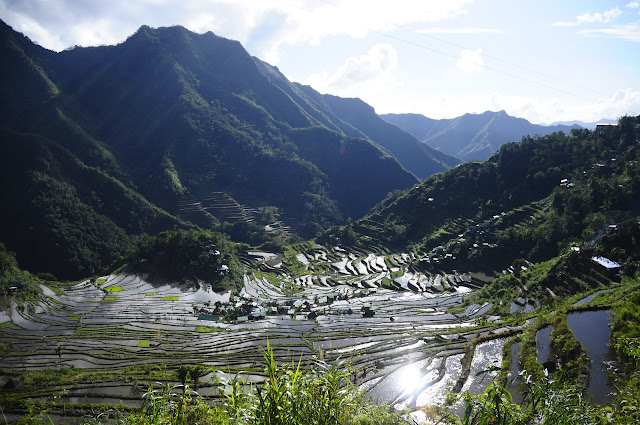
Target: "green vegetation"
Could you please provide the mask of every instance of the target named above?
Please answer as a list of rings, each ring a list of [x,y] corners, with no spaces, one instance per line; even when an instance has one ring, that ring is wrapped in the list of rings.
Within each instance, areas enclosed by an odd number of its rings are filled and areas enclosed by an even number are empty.
[[[277,70],[253,58],[237,43],[209,34],[200,36],[181,27],[152,29],[145,26],[121,45],[86,49],[78,47],[58,54],[41,48],[2,22],[0,28],[2,54],[7,72],[0,86],[3,102],[0,121],[3,154],[0,160],[0,200],[5,207],[0,233],[7,248],[16,252],[22,266],[36,273],[47,272],[66,280],[102,274],[122,265],[144,234],[155,235],[166,229],[199,227],[224,232],[234,239],[254,246],[273,241],[260,224],[232,218],[217,217],[206,211],[186,211],[177,205],[182,201],[204,197],[222,191],[252,209],[262,209],[264,221],[280,217],[299,234],[309,238],[349,216],[360,217],[389,191],[408,188],[418,180],[376,144],[415,153],[403,156],[415,162],[423,176],[445,169],[458,162],[453,158],[426,152],[415,139],[377,117],[368,105],[361,104],[358,111],[386,131],[357,131],[355,123],[368,128],[369,119],[348,121],[344,115],[353,109],[335,106],[333,112],[319,93],[307,94],[280,75]],[[105,72],[94,72],[101,62],[111,64]]]
[[[449,171],[432,176],[413,189],[391,196],[379,204],[365,217],[351,225],[355,233],[345,238],[348,227],[326,231],[325,238],[330,234],[341,236],[343,244],[377,248],[383,251],[410,249],[415,252],[427,252],[440,243],[456,256],[455,269],[463,265],[491,270],[506,268],[518,257],[535,263],[555,257],[574,242],[589,242],[605,233],[608,224],[615,223],[626,236],[603,238],[602,245],[608,244],[612,258],[621,251],[636,252],[634,235],[639,231],[634,223],[633,202],[639,195],[640,151],[636,142],[639,117],[621,117],[618,127],[606,132],[594,132],[587,130],[572,130],[570,134],[556,133],[541,137],[526,137],[519,143],[507,143],[486,162],[465,163]],[[560,185],[561,179],[568,179],[565,185]],[[459,241],[458,234],[463,234],[464,241]]]
[[[183,382],[182,386],[164,385],[160,388],[149,387],[144,396],[144,403],[139,412],[129,413],[118,423],[158,425],[162,424],[183,425],[196,423],[206,425],[238,424],[255,425],[337,425],[341,424],[362,425],[382,424],[386,425],[407,424],[400,414],[385,406],[378,406],[367,401],[360,390],[351,382],[349,370],[343,362],[331,365],[320,361],[310,371],[303,371],[298,365],[292,364],[277,365],[271,350],[268,346],[265,355],[268,379],[266,383],[252,387],[249,392],[237,376],[230,380],[220,380],[215,383],[225,403],[209,405],[185,384],[190,376],[197,388],[198,378],[206,371],[197,367],[183,367],[178,370],[178,379]],[[96,422],[103,423],[101,418],[96,418]]]
[[[27,271],[21,270],[13,252],[7,250],[4,244],[0,242],[0,293],[5,296],[15,293],[22,298],[36,295],[36,290],[33,284],[42,281]]]
[[[553,311],[542,308],[535,313],[536,325],[526,327],[521,336],[520,369],[524,371],[518,393],[521,400],[517,404],[508,389],[515,377],[503,372],[500,379],[493,383],[480,395],[461,394],[465,404],[465,413],[462,419],[448,417],[448,423],[521,425],[530,424],[627,424],[636,423],[640,418],[640,399],[637,392],[640,384],[638,366],[640,357],[638,325],[639,316],[640,287],[638,281],[626,279],[622,285],[582,309],[610,307],[614,308],[615,318],[611,336],[612,345],[617,351],[623,367],[613,377],[619,393],[610,405],[597,405],[584,394],[590,361],[567,325],[566,314],[570,311],[583,308],[571,306],[576,298],[564,298],[555,300]],[[548,325],[552,325],[550,361],[541,366],[536,359],[535,332]],[[509,353],[503,361],[503,367],[508,368],[511,360],[508,345],[504,347]],[[539,285],[539,273],[528,275]],[[525,277],[524,284],[531,285]]]
[[[486,162],[469,162],[420,183],[374,143],[383,145],[411,170],[422,166],[421,159],[430,158],[425,174],[454,165],[457,161],[424,149],[379,120],[370,108],[358,101],[324,96],[286,81],[277,70],[250,57],[238,44],[209,34],[197,35],[179,27],[159,29],[143,28],[121,45],[49,53],[0,23],[2,58],[9,75],[1,81],[0,132],[4,147],[0,162],[0,203],[5,206],[0,235],[0,288],[4,303],[15,302],[22,312],[35,315],[38,282],[102,276],[120,269],[147,275],[150,280],[212,285],[213,291],[241,290],[245,269],[238,258],[250,244],[284,253],[280,271],[265,265],[256,273],[290,296],[302,291],[292,279],[321,270],[301,263],[296,254],[314,252],[310,241],[287,247],[283,241],[317,235],[321,244],[351,247],[357,263],[370,251],[410,253],[413,260],[396,265],[393,255],[384,258],[392,272],[381,281],[384,288],[394,288],[393,279],[416,270],[477,270],[506,272],[449,312],[460,313],[472,303],[491,302],[494,318],[477,317],[470,342],[455,336],[446,344],[465,352],[464,365],[468,366],[474,344],[491,336],[493,319],[501,326],[522,326],[528,318],[537,322],[502,334],[521,333],[521,367],[526,370],[523,404],[515,406],[503,380],[493,384],[482,396],[466,396],[466,423],[635,423],[639,419],[640,293],[637,282],[627,279],[617,288],[619,277],[596,266],[590,257],[601,254],[621,263],[628,277],[637,277],[640,270],[640,227],[637,212],[640,184],[639,117],[624,117],[608,131],[573,130],[506,144]],[[348,364],[279,365],[269,346],[266,355],[268,382],[247,389],[239,379],[214,383],[224,403],[210,405],[186,388],[149,386],[143,409],[117,420],[134,424],[189,423],[306,424],[401,424],[400,413],[367,403]],[[576,294],[616,287],[584,308],[615,308],[615,322],[611,339],[623,367],[616,377],[620,395],[611,407],[596,406],[582,399],[588,360],[565,320]],[[40,388],[64,391],[64,386],[120,379],[170,382],[165,370],[151,370],[151,366],[92,371],[62,366],[63,346],[44,339],[43,350],[56,359],[56,369],[5,372],[22,388],[1,394],[1,405],[23,405],[35,419]],[[175,337],[216,338],[182,329],[155,344],[153,332],[126,325],[89,327],[76,315],[71,316],[73,337],[123,338],[135,342],[145,362],[153,347],[178,347]],[[200,365],[182,365],[175,351],[169,369],[184,386],[190,379],[195,389],[208,370]],[[215,215],[197,202],[213,192],[224,193],[238,216]],[[536,330],[552,325],[550,362],[542,366],[535,358]],[[13,360],[27,360],[34,352],[2,342],[0,352]],[[519,298],[536,310],[511,314],[511,302]],[[12,322],[0,326],[8,338],[26,338]],[[277,219],[288,225],[276,236],[263,226]],[[65,301],[42,297],[53,312],[64,311]],[[416,337],[427,345],[443,336],[426,331]],[[121,349],[95,354],[95,358],[120,359]],[[120,299],[112,294],[128,288],[108,287],[105,302]],[[259,216],[261,223],[246,217],[240,202]],[[199,333],[217,332],[222,329],[197,326]],[[356,285],[359,277],[353,276],[342,281]],[[179,301],[179,296],[163,296],[162,301]],[[94,283],[99,289],[107,280],[99,277]],[[305,349],[318,341],[303,339]],[[64,345],[65,355],[78,349]]]
[[[106,291],[109,292],[120,292],[124,290],[122,288],[118,286],[119,287],[115,287],[107,288]]]
[[[179,299],[179,297],[177,296],[166,296],[161,298],[163,299],[161,300],[166,301],[178,301]]]
[[[474,425],[496,424],[507,425],[516,425],[538,424],[542,425],[563,424],[584,424],[588,423],[601,424],[630,423],[625,422],[627,418],[622,411],[615,411],[611,407],[595,405],[584,398],[581,389],[577,387],[567,378],[550,379],[546,374],[539,378],[533,378],[525,374],[520,391],[525,394],[523,402],[519,404],[513,402],[512,396],[507,388],[508,382],[494,382],[479,396],[464,394],[465,412],[462,421],[451,418],[450,423]]]
[[[223,328],[216,328],[205,326],[197,326],[196,329],[197,332],[201,333],[218,332],[225,331],[225,329]]]
[[[152,277],[166,278],[179,280],[184,279],[201,279],[212,284],[213,290],[220,291],[231,289],[239,290],[243,284],[242,275],[242,266],[237,258],[238,246],[230,241],[224,236],[215,232],[200,230],[174,230],[161,232],[156,236],[146,236],[138,242],[135,252],[130,258],[130,262],[136,272],[150,273]],[[218,268],[225,264],[229,269],[221,272]],[[220,255],[213,255],[208,252],[215,250],[220,251]],[[216,247],[208,249],[210,245]]]
[[[5,322],[0,324],[0,329],[19,329],[19,327],[14,324],[10,322]]]

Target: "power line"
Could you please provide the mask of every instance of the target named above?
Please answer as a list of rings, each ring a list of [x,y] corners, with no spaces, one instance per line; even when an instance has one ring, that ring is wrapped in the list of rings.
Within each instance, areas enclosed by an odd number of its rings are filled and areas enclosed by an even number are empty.
[[[520,80],[571,96],[585,100],[596,102],[596,99],[589,98],[555,87],[535,81],[504,71],[482,64],[477,64],[477,66]],[[417,43],[408,40],[375,30],[368,29],[368,31],[402,42],[424,49],[434,52],[456,59],[460,60],[461,57],[454,55]]]
[[[483,64],[477,64],[479,67],[525,82],[573,97],[595,103],[600,100],[576,93],[544,83],[540,82]],[[460,56],[427,46],[423,44],[414,42],[407,39],[369,28],[365,28],[370,32],[425,50],[458,60],[462,59]],[[483,56],[491,59],[541,76],[545,78],[551,78],[566,84],[568,83],[560,78],[542,73],[504,60],[487,54],[479,53]],[[406,27],[401,27],[401,29],[409,30],[422,36],[430,38],[461,49],[469,50],[467,47],[427,34],[422,33],[414,29]],[[576,85],[576,87],[606,97],[607,95],[592,89],[583,87]],[[339,7],[337,4],[328,0],[315,0],[335,7]],[[627,112],[633,115],[639,115],[636,112],[629,110]],[[307,9],[302,9],[308,12],[315,13],[315,11]]]
[[[513,63],[494,56],[483,53],[479,53],[484,57],[521,69],[525,71],[540,75],[545,78],[550,78],[558,81],[564,84],[571,84],[571,83],[557,76],[543,73],[536,70]],[[470,48],[440,38],[409,27],[402,27],[400,28],[417,34],[423,37],[427,37],[452,46],[462,49],[470,50]],[[607,94],[596,90],[592,88],[574,84],[574,86],[582,90],[587,90],[600,96],[608,96]]]

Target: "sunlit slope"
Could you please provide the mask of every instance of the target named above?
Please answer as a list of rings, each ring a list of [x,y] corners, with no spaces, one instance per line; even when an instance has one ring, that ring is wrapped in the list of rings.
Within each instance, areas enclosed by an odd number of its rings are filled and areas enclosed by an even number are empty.
[[[471,236],[481,242],[479,248],[471,245],[460,251],[482,251],[483,242],[498,248],[507,265],[513,258],[524,257],[538,262],[557,254],[559,242],[575,238],[587,241],[606,225],[636,214],[640,190],[638,186],[638,139],[637,118],[624,117],[618,127],[605,132],[575,130],[569,135],[558,133],[543,137],[525,138],[522,142],[506,144],[486,162],[467,163],[447,172],[433,176],[420,185],[397,196],[386,199],[361,220],[354,223],[353,228],[360,237],[359,242],[372,247],[403,247],[427,253],[441,244],[473,243]]]
[[[358,207],[346,200],[337,200],[334,191],[342,183],[316,165],[316,159],[301,154],[305,141],[291,136],[292,129],[313,127],[321,125],[262,74],[253,60],[239,43],[210,34],[198,35],[180,27],[154,29],[143,27],[121,45],[102,48],[78,49],[62,53],[51,62],[52,73],[60,77],[59,86],[80,105],[99,138],[107,144],[132,173],[142,192],[161,205],[167,200],[166,193],[156,191],[154,178],[162,174],[158,166],[164,157],[169,157],[180,181],[187,191],[195,193],[214,189],[228,192],[241,200],[251,200],[257,204],[276,205],[303,221],[311,211],[298,200],[313,197],[322,198],[322,204],[314,207],[317,213],[320,207],[328,221],[334,223],[353,210],[365,211],[388,192],[388,188],[373,186],[362,189],[368,202]],[[363,157],[370,167],[351,166],[351,175],[356,179],[377,169],[393,187],[406,187],[414,181],[396,162],[383,160],[385,156],[380,150],[368,150],[371,154]],[[324,127],[321,131],[326,154],[336,147],[328,141],[335,138],[335,133]],[[354,139],[347,143],[359,145],[371,142]]]
[[[524,119],[510,116],[503,111],[495,112],[488,111],[481,114],[466,114],[457,118],[435,120],[416,114],[386,114],[382,116],[387,121],[394,124],[413,135],[420,141],[433,148],[466,161],[473,160],[486,160],[505,143],[519,141],[525,136],[546,135],[560,131],[569,132],[578,126],[557,125],[549,126],[535,125]]]

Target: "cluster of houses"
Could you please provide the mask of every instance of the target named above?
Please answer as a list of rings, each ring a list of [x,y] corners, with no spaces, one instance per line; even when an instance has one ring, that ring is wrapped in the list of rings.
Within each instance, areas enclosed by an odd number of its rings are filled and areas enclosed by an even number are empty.
[[[434,247],[429,254],[420,259],[420,263],[439,263],[457,259],[456,252],[460,252],[458,245],[464,243],[468,245],[468,251],[472,252],[479,249],[496,247],[496,239],[495,228],[496,222],[506,214],[503,212],[488,219],[478,222],[472,222],[464,233],[458,234],[456,239],[454,239],[445,246],[441,245]]]
[[[221,257],[220,251],[216,249],[216,245],[210,240],[202,245],[203,250],[209,255],[210,263],[210,267],[217,267],[217,271],[221,276],[229,272],[229,267],[225,264],[218,264]]]
[[[325,305],[329,305],[336,301],[348,299],[348,296],[337,292],[329,292],[320,296],[316,296],[314,300],[304,299],[268,300],[257,297],[253,297],[246,293],[241,296],[230,299],[227,303],[216,302],[213,308],[209,307],[204,308],[195,308],[194,311],[198,316],[198,320],[205,320],[217,322],[231,322],[240,323],[264,319],[268,316],[283,315],[295,316],[300,315],[305,315],[309,319],[315,319],[319,313],[318,307]]]

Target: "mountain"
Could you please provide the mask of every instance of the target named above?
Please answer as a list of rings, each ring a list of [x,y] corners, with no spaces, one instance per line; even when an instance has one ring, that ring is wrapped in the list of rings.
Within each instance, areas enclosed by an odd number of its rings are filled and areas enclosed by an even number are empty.
[[[265,76],[284,91],[311,116],[324,126],[348,136],[365,138],[370,140],[387,153],[395,158],[409,171],[421,179],[450,168],[459,164],[460,160],[421,143],[412,135],[387,122],[377,115],[372,107],[359,99],[347,99],[319,93],[309,86],[297,84],[292,85],[278,69],[258,59],[254,58]]]
[[[249,208],[275,207],[305,237],[350,217],[359,218],[390,192],[415,185],[417,179],[364,132],[334,114],[325,118],[315,102],[303,100],[307,95],[298,85],[266,75],[267,65],[251,57],[239,43],[208,33],[200,35],[179,27],[153,29],[144,25],[124,42],[114,46],[76,48],[57,53],[42,48],[0,22],[1,79],[0,83],[3,177],[0,196],[3,200],[2,240],[31,271],[53,271],[60,277],[73,278],[106,270],[111,260],[127,254],[126,248],[145,233],[154,233],[167,228],[192,226],[178,204],[187,200],[197,202],[218,191]],[[448,167],[442,163],[429,165],[427,155],[424,175]],[[206,207],[200,225],[218,222]],[[395,130],[395,134],[411,142],[405,133]]]
[[[363,218],[353,222],[350,239],[365,249],[411,252],[417,258],[426,258],[423,265],[443,269],[449,268],[457,270],[478,267],[493,271],[506,269],[514,259],[523,258],[532,262],[545,261],[557,255],[571,244],[592,246],[616,224],[630,221],[636,228],[640,205],[640,164],[637,160],[640,150],[638,143],[640,117],[622,117],[618,125],[594,132],[586,129],[574,130],[570,134],[554,133],[546,136],[524,137],[521,142],[506,143],[486,162],[468,162],[448,171],[433,176],[409,190],[389,197],[380,203]],[[636,253],[613,248],[605,253],[616,262]],[[332,229],[328,234],[347,234],[344,229]],[[430,264],[431,257],[437,257],[437,261]],[[634,239],[634,235],[618,235]],[[450,257],[443,259],[445,252]]]
[[[592,130],[596,128],[597,124],[616,124],[618,120],[606,119],[604,118],[598,121],[589,123],[578,121],[559,121],[551,123],[549,126],[565,125],[566,126],[578,126]]]
[[[418,114],[384,114],[382,118],[410,133],[419,140],[436,149],[465,161],[474,160],[486,160],[504,144],[513,141],[520,141],[524,136],[545,135],[560,131],[567,132],[579,126],[544,126],[532,124],[526,120],[510,116],[503,111],[495,112],[488,111],[481,114],[468,114],[452,119],[433,120]]]

